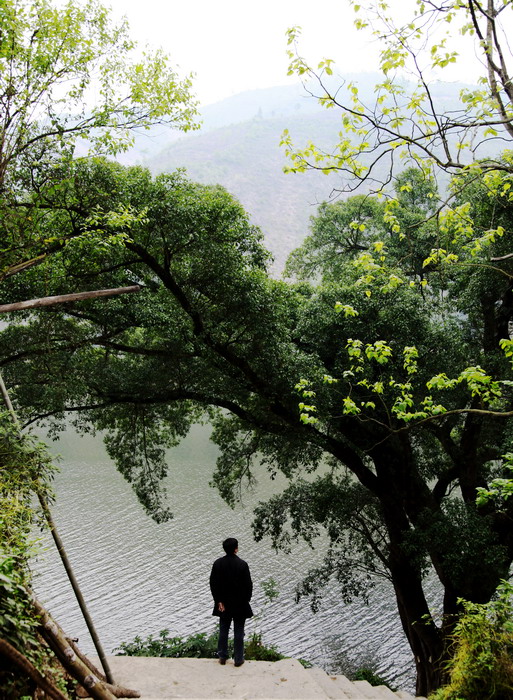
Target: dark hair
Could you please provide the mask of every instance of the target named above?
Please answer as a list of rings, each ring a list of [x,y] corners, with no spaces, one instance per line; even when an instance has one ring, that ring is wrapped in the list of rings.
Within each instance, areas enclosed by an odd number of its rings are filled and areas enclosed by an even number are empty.
[[[238,549],[238,543],[237,539],[233,538],[228,538],[223,542],[222,546],[227,555],[228,554],[234,554],[236,549]]]

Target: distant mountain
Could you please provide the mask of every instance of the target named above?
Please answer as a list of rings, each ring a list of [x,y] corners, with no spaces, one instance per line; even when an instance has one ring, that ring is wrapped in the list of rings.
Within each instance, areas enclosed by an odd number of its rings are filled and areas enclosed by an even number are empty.
[[[275,257],[275,274],[281,271],[289,253],[300,244],[308,232],[310,216],[314,214],[319,203],[328,199],[343,182],[338,174],[327,176],[314,172],[295,175],[282,173],[286,161],[283,149],[278,146],[283,129],[289,129],[295,143],[302,146],[309,140],[329,150],[337,143],[341,115],[335,110],[322,109],[315,99],[307,95],[302,84],[245,92],[204,108],[202,130],[184,136],[168,130],[153,130],[146,142],[139,138],[137,146],[138,162],[142,160],[154,173],[167,172],[183,166],[192,179],[207,184],[221,184],[236,196],[251,216],[253,222],[263,229],[267,245]],[[457,96],[463,85],[438,83],[433,88],[438,104],[448,110],[455,108]],[[374,86],[380,76],[372,74],[347,75],[342,79],[348,82],[355,79],[359,85],[361,98],[370,105],[374,98]]]

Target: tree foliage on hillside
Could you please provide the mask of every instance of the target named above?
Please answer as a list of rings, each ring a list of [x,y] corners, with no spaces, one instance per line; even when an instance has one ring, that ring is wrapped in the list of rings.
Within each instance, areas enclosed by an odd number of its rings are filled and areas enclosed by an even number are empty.
[[[87,220],[90,210],[114,210],[120,201],[145,215],[133,223],[117,245],[98,248],[87,238],[78,238],[23,278],[26,283],[58,294],[86,285],[117,286],[136,281],[144,290],[133,298],[86,302],[17,316],[1,335],[3,368],[26,423],[44,417],[56,423],[75,413],[78,426],[105,429],[107,449],[148,510],[158,521],[170,516],[159,484],[167,469],[164,450],[185,435],[191,422],[208,416],[221,452],[213,480],[228,503],[236,500],[240,486],[252,480],[255,461],[292,479],[290,487],[257,510],[256,537],[270,536],[278,548],[301,536],[312,542],[320,531],[328,532],[330,543],[322,568],[307,577],[301,590],[319,600],[319,583],[335,576],[346,599],[365,590],[374,575],[385,576],[393,584],[401,622],[416,659],[419,693],[436,686],[441,680],[440,662],[461,598],[477,602],[488,601],[513,559],[510,507],[476,506],[476,490],[502,471],[502,458],[511,437],[510,365],[498,342],[513,315],[510,303],[511,274],[499,275],[484,264],[421,267],[439,231],[426,219],[435,185],[407,171],[400,182],[395,220],[409,227],[412,245],[406,253],[394,233],[383,229],[383,207],[379,200],[357,198],[323,207],[303,248],[294,255],[293,266],[304,279],[294,284],[270,279],[265,271],[269,257],[243,209],[222,189],[191,184],[179,173],[152,178],[145,170],[98,161],[76,162],[64,198],[72,204],[73,219],[56,212],[47,218],[48,227],[63,233]],[[490,199],[485,184],[475,182],[476,241],[492,215],[507,225],[512,206],[498,194]],[[423,580],[431,569],[443,586],[443,623],[427,603]],[[480,263],[508,249],[501,237],[471,259]],[[14,278],[0,290],[11,299],[19,293]],[[321,463],[331,467],[326,474],[305,480]]]

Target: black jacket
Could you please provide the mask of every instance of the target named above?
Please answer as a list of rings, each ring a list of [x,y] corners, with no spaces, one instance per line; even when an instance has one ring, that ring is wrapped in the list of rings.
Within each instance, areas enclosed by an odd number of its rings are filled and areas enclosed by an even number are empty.
[[[250,604],[252,593],[252,582],[249,570],[248,564],[233,553],[217,559],[213,565],[210,577],[210,586],[214,602],[214,609],[212,614],[216,616],[223,616],[248,618],[254,616]],[[225,605],[225,613],[219,613],[218,606],[219,601]]]

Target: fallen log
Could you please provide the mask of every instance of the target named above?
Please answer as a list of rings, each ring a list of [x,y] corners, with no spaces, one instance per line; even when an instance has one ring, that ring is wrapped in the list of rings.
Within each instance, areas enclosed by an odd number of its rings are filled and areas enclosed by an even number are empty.
[[[89,694],[94,700],[115,700],[116,696],[109,689],[104,681],[97,677],[78,656],[69,644],[63,631],[58,624],[54,621],[46,610],[37,600],[33,599],[33,604],[41,622],[40,632],[43,637],[55,654],[64,668]]]
[[[23,673],[52,700],[67,700],[67,696],[62,693],[49,678],[45,677],[41,673],[32,663],[29,659],[4,639],[0,639],[0,655],[9,661],[11,665],[15,667]]]
[[[109,684],[105,676],[79,648],[75,642],[75,641],[67,637],[66,639],[70,646],[89,669],[95,675],[103,681],[104,681],[107,688],[118,698],[139,698],[140,695],[139,691],[125,688],[116,684]]]

